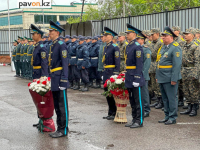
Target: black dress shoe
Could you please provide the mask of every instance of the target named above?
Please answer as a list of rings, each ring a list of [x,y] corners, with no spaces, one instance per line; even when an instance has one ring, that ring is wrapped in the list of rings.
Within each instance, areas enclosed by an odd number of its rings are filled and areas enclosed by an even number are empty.
[[[158,105],[158,102],[155,103],[150,105],[150,107],[154,107]]]
[[[162,109],[163,108],[163,104],[161,103],[159,103],[156,107],[155,105],[155,109]]]
[[[179,113],[183,115],[184,114],[190,114],[191,110],[192,112],[192,107],[193,105],[192,104],[188,104],[188,109],[182,112]]]
[[[111,116],[105,116],[107,117],[103,117],[103,119],[106,119]]]
[[[165,122],[165,126],[166,125],[176,124],[176,120],[167,120],[169,121]]]
[[[125,127],[129,127],[133,125],[135,123],[133,122],[129,123],[128,122],[125,126]]]
[[[51,136],[53,138],[57,138],[66,136],[68,136],[59,131],[57,131],[48,135]]]
[[[178,107],[180,107],[184,106],[184,105],[183,101],[179,101],[178,103]]]
[[[132,128],[136,128],[143,127],[143,124],[140,125],[139,123],[135,123],[129,127]]]
[[[149,113],[144,113],[144,118],[147,117],[149,117]]]
[[[33,124],[33,127],[35,127],[39,126],[39,123],[35,124]]]
[[[115,116],[110,116],[106,118],[108,119],[106,120],[114,120]]]
[[[168,121],[167,119],[162,119],[164,120],[159,120],[158,123],[164,123]]]

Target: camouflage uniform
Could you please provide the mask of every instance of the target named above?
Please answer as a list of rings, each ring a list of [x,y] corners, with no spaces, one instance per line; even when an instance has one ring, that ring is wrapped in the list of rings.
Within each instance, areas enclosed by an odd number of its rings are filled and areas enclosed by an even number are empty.
[[[118,46],[120,50],[120,59],[121,57],[120,66],[120,72],[124,71],[125,69],[125,58],[124,54],[125,54],[126,47],[128,44],[128,43],[125,39],[122,43],[120,42],[119,41]],[[124,36],[127,34],[123,33],[119,33],[119,36]]]
[[[157,53],[158,51],[161,47],[162,45],[163,47],[163,40],[160,38],[159,37],[156,41],[152,41],[151,44],[152,45],[148,48],[150,48],[152,53],[151,57],[152,63],[151,61],[150,72],[150,82],[149,87],[150,85],[149,90],[150,92],[154,91],[154,92],[157,97],[161,97],[161,93],[160,90],[159,85],[160,84],[156,83],[156,79],[155,76],[157,63],[156,61],[157,57]],[[160,29],[152,29],[151,31],[152,35],[154,33],[160,33]]]
[[[195,42],[199,45],[200,45],[200,39],[195,38]],[[196,34],[200,34],[200,30],[198,29],[196,29]]]

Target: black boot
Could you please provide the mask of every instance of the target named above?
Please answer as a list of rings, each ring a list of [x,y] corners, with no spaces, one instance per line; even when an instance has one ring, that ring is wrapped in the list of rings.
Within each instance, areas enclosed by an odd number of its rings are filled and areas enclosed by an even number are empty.
[[[73,90],[77,90],[80,89],[80,82],[78,81],[76,81],[76,85],[74,86]]]
[[[179,113],[182,114],[190,114],[191,110],[192,112],[192,107],[191,103],[188,103],[188,109],[182,112]]]
[[[184,106],[181,108],[185,109],[188,109],[188,105]]]
[[[87,86],[92,87],[93,85],[93,80],[90,80],[89,85]]]
[[[190,116],[196,116],[197,114],[197,105],[199,104],[192,104],[192,110],[189,115]]]
[[[154,102],[156,103],[150,105],[150,107],[154,107],[158,105],[158,102]]]
[[[158,97],[159,103],[157,106],[155,106],[156,109],[160,109],[163,108],[164,105],[163,104],[162,97]]]
[[[94,88],[101,88],[101,86],[100,81],[97,81],[96,84],[97,85],[92,87]]]
[[[70,87],[69,88],[73,89],[74,85],[73,82],[74,81],[70,82]]]
[[[183,97],[181,96],[179,96],[178,107],[180,107],[184,106]]]
[[[89,87],[88,84],[85,84],[83,90],[82,88],[82,92],[89,91]]]

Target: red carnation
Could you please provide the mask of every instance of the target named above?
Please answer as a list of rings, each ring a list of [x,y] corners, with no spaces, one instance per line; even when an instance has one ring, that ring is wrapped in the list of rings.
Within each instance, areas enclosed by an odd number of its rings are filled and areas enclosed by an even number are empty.
[[[28,83],[28,87],[29,87],[31,83]]]
[[[38,85],[40,82],[40,80],[38,80],[37,83]]]
[[[45,81],[43,81],[42,84],[46,85],[48,83]]]
[[[49,77],[48,76],[47,81],[50,81],[52,79]]]
[[[123,78],[122,81],[125,81],[125,78]]]
[[[115,82],[115,79],[111,78],[110,77],[110,81],[111,83]]]
[[[107,82],[105,82],[104,87],[105,89],[107,86]]]
[[[33,79],[33,82],[36,82],[36,79]]]
[[[121,79],[122,77],[119,75],[117,78],[117,79]]]
[[[125,90],[125,94],[128,94],[128,90]]]

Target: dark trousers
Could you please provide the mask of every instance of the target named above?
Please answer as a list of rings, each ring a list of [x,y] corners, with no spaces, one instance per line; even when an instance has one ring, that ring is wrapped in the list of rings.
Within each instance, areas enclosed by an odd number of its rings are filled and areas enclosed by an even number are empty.
[[[145,81],[145,84],[142,88],[141,86],[141,91],[142,99],[144,106],[144,112],[149,113],[150,111],[150,100],[148,86],[148,81]]]
[[[108,110],[108,116],[115,116],[116,112],[116,106],[115,101],[113,96],[111,97],[108,96],[106,97],[109,109]],[[109,88],[104,88],[104,91],[107,91],[108,89]]]
[[[73,65],[71,65],[67,68],[69,69],[68,72],[68,76],[69,82],[73,82],[74,80],[79,81],[81,77],[78,69],[77,66]]]
[[[54,105],[55,111],[57,115],[57,127],[58,125],[57,131],[59,131],[66,135],[67,135],[68,129],[68,119],[69,117],[68,108],[67,91],[68,90],[65,90],[61,91],[52,91],[54,101]]]
[[[89,82],[88,69],[84,68],[86,69],[82,69],[80,70],[81,80],[82,80],[84,84],[88,84]]]
[[[101,79],[101,72],[98,71],[98,67],[90,67],[89,70],[89,79],[92,80],[96,79],[98,81],[102,80]]]
[[[23,67],[22,69],[23,65],[22,64],[24,63],[20,61],[20,72],[22,77],[23,75]]]
[[[20,75],[20,61],[18,59],[16,62],[16,73],[19,77]]]
[[[130,102],[132,110],[132,115],[133,121],[134,121],[140,124],[140,125],[143,124],[144,112],[143,102],[141,96],[141,87],[136,87],[132,88],[128,88]]]
[[[171,82],[168,83],[160,83],[160,88],[162,96],[163,104],[164,102],[164,107],[165,119],[168,120],[168,119],[171,120],[176,120],[177,116],[178,116],[177,113],[177,101],[178,99],[176,98],[177,94],[178,86],[178,81],[176,85],[171,85]]]

